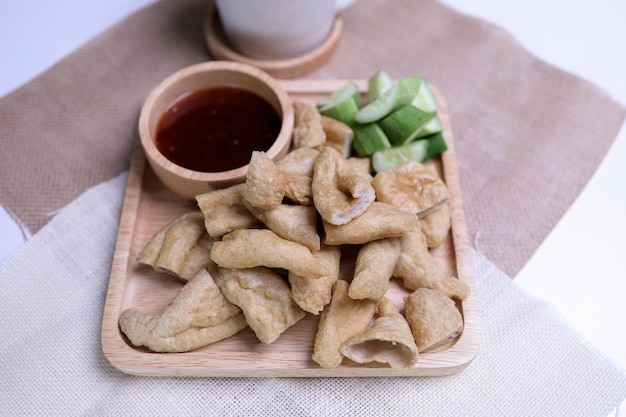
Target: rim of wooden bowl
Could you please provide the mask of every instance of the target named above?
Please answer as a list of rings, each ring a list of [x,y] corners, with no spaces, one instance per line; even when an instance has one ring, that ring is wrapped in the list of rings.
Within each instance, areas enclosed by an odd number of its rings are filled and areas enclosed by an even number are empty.
[[[155,172],[169,188],[178,188],[186,181],[196,183],[196,188],[203,185],[236,183],[244,179],[248,170],[248,164],[231,170],[218,172],[200,172],[183,167],[167,159],[157,148],[155,142],[155,132],[158,122],[166,108],[181,95],[195,90],[217,86],[239,87],[258,94],[269,102],[281,116],[281,128],[275,141],[266,152],[270,158],[274,159],[283,156],[288,150],[293,130],[294,119],[293,106],[290,97],[276,79],[260,69],[248,64],[226,61],[210,61],[189,66],[172,74],[159,83],[149,94],[142,107],[138,124],[140,141],[146,155]],[[174,189],[173,191],[183,195],[188,193]],[[172,181],[168,181],[163,175],[169,176]],[[197,82],[206,76],[202,83]]]

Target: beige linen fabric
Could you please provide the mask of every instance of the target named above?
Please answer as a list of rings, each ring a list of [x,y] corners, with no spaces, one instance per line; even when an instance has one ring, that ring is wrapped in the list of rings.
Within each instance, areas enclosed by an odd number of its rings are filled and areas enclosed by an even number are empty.
[[[328,63],[307,78],[366,78],[382,67],[396,77],[420,74],[443,90],[449,104],[455,136],[469,230],[474,246],[512,277],[519,271],[580,192],[604,156],[626,115],[625,108],[594,86],[543,63],[524,50],[506,32],[486,22],[460,14],[434,0],[362,0],[343,11],[345,27],[338,50]],[[32,82],[0,100],[0,136],[4,142],[0,158],[0,202],[32,234],[48,222],[54,213],[90,186],[114,176],[128,167],[131,146],[136,134],[136,123],[143,97],[164,77],[187,65],[211,59],[202,35],[202,20],[210,2],[206,0],[164,0],[138,12],[102,34]]]
[[[478,252],[472,253],[481,310],[482,343],[478,355],[468,368],[455,376],[414,378],[166,378],[129,376],[115,369],[103,355],[100,342],[100,327],[126,175],[121,175],[90,189],[57,214],[42,230],[0,265],[0,405],[0,414],[9,416],[248,416],[483,416],[533,416],[572,417],[607,416],[626,396],[626,373],[600,354],[566,326],[553,307],[523,291],[498,268]]]

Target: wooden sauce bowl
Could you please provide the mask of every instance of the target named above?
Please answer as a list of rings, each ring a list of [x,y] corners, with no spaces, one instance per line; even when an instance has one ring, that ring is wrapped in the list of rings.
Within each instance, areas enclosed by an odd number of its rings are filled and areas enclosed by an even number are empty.
[[[193,198],[197,195],[216,189],[222,188],[244,181],[248,170],[248,165],[222,172],[202,172],[189,169],[173,163],[160,152],[155,143],[157,129],[160,119],[170,105],[177,99],[187,93],[213,87],[234,87],[250,91],[265,99],[274,109],[281,119],[281,127],[277,137],[266,153],[271,159],[281,159],[288,151],[290,146],[294,121],[293,105],[289,96],[274,78],[258,68],[247,64],[225,61],[212,61],[186,67],[168,77],[152,90],[141,109],[138,125],[140,141],[148,161],[158,178],[173,192],[187,198]]]

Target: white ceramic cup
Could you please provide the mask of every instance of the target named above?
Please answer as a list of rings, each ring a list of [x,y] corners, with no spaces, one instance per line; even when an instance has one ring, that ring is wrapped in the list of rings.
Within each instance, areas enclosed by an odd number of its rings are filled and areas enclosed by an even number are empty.
[[[215,2],[225,34],[237,51],[252,58],[267,60],[288,59],[307,53],[322,44],[329,34],[333,25],[336,13],[356,0],[216,0]]]

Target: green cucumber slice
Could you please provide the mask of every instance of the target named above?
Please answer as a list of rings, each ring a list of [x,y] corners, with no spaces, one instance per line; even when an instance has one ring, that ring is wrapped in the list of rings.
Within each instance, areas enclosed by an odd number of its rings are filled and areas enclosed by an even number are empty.
[[[368,102],[372,102],[380,96],[380,95],[393,86],[394,82],[392,78],[389,73],[384,70],[380,70],[368,79]]]
[[[417,107],[426,112],[432,113],[436,113],[439,108],[438,100],[426,81],[424,80],[420,86],[418,93],[415,98],[411,102],[411,104]]]
[[[352,126],[354,134],[352,145],[359,156],[368,156],[380,150],[391,148],[391,144],[384,132],[377,123],[372,123],[368,124],[356,124]]]
[[[381,172],[389,170],[409,160],[415,160],[421,162],[425,160],[428,150],[429,140],[416,140],[404,145],[390,148],[378,151],[372,155],[372,166],[375,172]]]
[[[350,97],[344,101],[341,101],[336,104],[332,106],[328,106],[323,109],[319,110],[320,114],[324,115],[344,123],[349,126],[352,126],[355,122],[355,117],[359,109],[356,101],[351,97]]]
[[[387,136],[390,142],[394,145],[402,145],[416,138],[427,123],[435,117],[434,114],[425,112],[412,105],[405,105],[396,110],[378,122],[381,128]]]
[[[429,121],[424,125],[423,125],[421,129],[415,137],[417,139],[432,135],[436,133],[442,132],[443,128],[441,122],[437,116],[435,116]]]
[[[447,145],[445,141],[445,138],[442,132],[438,132],[419,140],[424,140],[428,142],[428,146],[424,161],[438,155],[444,152],[448,149]]]
[[[322,112],[332,108],[338,105],[343,102],[353,99],[358,106],[360,99],[360,94],[358,86],[355,82],[349,82],[338,90],[332,93],[317,103],[318,110]]]
[[[362,107],[356,115],[355,120],[359,123],[365,124],[374,122],[379,120],[386,116],[395,110],[413,101],[417,95],[422,83],[422,78],[417,76],[404,78],[394,84],[376,99]]]

